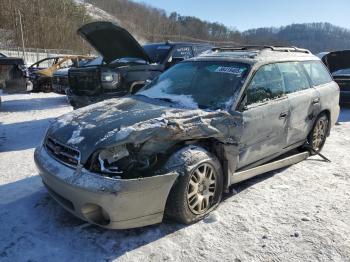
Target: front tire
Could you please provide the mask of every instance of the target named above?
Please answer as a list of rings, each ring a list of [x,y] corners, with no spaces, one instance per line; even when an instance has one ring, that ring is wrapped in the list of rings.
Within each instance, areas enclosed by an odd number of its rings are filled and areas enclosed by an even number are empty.
[[[182,149],[173,154],[165,165],[165,169],[168,171],[174,171],[179,173],[179,176],[170,192],[167,202],[166,209],[166,215],[181,223],[189,224],[200,220],[212,211],[220,203],[223,189],[223,175],[221,165],[217,158],[217,157],[200,147],[196,146],[190,146]]]

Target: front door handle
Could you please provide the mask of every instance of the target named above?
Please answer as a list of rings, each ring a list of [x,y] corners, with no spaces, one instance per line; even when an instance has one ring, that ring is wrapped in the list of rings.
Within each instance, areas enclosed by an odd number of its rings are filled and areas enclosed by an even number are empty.
[[[288,116],[288,112],[282,112],[279,117],[279,119],[283,119],[287,117]]]
[[[314,105],[319,103],[320,102],[320,98],[314,98],[312,101],[313,106]]]

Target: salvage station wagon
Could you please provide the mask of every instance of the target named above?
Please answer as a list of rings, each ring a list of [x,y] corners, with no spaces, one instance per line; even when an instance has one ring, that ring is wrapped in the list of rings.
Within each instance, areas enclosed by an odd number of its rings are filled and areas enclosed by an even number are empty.
[[[42,145],[35,150],[35,160],[44,184],[54,199],[70,212],[84,220],[103,227],[118,229],[137,227],[160,223],[165,215],[182,223],[190,223],[200,220],[218,206],[223,192],[228,190],[231,185],[269,171],[296,163],[321,150],[332,127],[336,122],[339,114],[339,88],[321,61],[307,50],[293,47],[247,46],[238,48],[216,48],[204,55],[181,62],[157,77],[134,95],[104,101],[75,111],[58,118],[49,128]],[[299,152],[285,155],[292,150]]]

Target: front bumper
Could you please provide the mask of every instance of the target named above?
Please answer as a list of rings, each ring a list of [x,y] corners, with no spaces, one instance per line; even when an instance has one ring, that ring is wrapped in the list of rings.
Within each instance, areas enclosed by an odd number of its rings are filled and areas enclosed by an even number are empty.
[[[168,195],[171,188],[178,175],[175,173],[136,179],[115,179],[102,176],[98,174],[92,173],[82,168],[72,169],[53,159],[41,145],[35,151],[34,158],[44,184],[53,198],[68,211],[87,222],[111,229],[122,229],[138,227],[159,223],[162,221],[165,206]]]

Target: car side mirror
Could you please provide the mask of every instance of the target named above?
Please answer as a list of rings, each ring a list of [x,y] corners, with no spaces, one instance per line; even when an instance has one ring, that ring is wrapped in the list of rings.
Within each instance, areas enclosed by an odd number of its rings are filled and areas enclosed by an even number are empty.
[[[169,68],[174,65],[184,60],[184,58],[182,57],[173,57],[171,56],[168,60],[166,64],[166,68]]]

